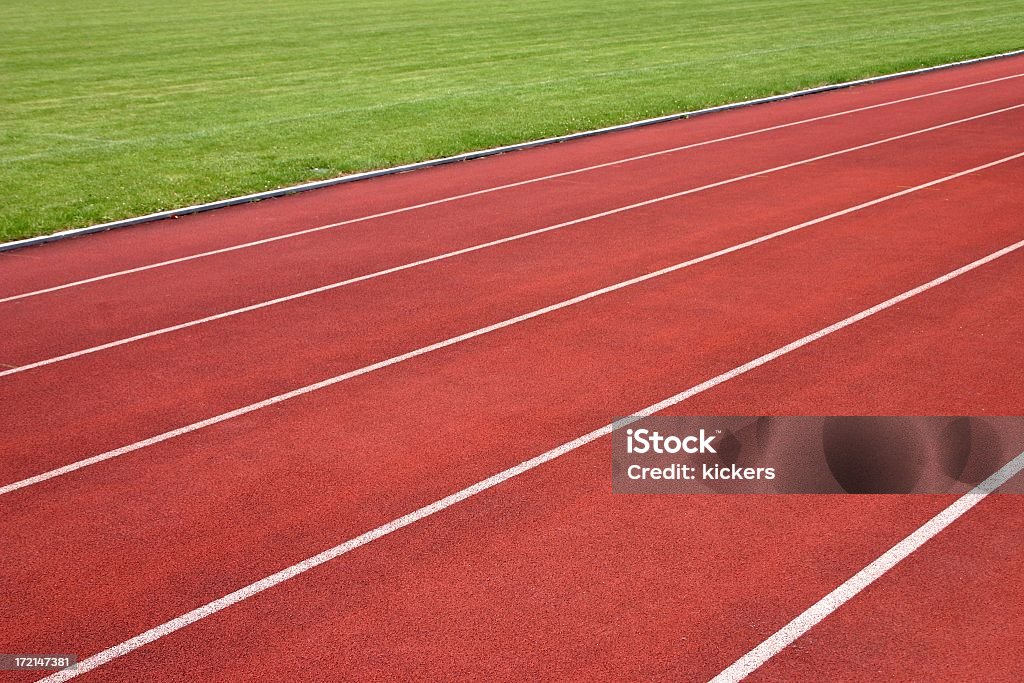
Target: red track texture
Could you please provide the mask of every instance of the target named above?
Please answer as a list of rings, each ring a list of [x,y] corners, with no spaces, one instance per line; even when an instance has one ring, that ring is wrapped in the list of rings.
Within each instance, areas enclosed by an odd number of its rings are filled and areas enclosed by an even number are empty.
[[[1009,58],[394,176],[0,254],[0,394],[4,417],[1,466],[0,652],[71,652],[84,660],[255,582],[765,354],[1024,240],[1024,75],[1024,58]],[[951,503],[941,496],[612,496],[609,439],[599,438],[478,494],[82,672],[81,680],[709,680]],[[673,414],[1019,414],[1024,384],[1024,249],[1020,248],[709,389],[669,409]],[[1018,536],[1024,501],[1011,495],[990,497],[752,673],[752,680],[1020,680],[1024,675],[1024,560]],[[147,333],[495,241],[499,243],[172,331]],[[35,680],[41,673],[0,672],[1,680]],[[731,248],[793,226],[804,226],[736,250]]]

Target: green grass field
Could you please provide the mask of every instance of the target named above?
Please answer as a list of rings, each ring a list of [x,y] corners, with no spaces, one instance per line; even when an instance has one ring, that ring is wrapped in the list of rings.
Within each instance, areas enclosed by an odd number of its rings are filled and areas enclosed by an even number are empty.
[[[89,0],[0,1],[0,241],[35,235],[304,181],[633,120],[656,115],[1024,47],[1024,3],[1020,0],[656,0],[628,4],[603,0],[540,0],[457,2],[453,0],[267,0],[258,3],[235,0]]]

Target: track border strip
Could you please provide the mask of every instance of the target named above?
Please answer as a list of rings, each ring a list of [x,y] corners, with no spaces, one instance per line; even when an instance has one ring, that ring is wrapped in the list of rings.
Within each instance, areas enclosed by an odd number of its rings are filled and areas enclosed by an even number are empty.
[[[861,79],[799,90],[781,94],[685,112],[681,112],[607,127],[464,153],[456,155],[300,184],[174,209],[167,210],[95,225],[61,231],[53,234],[0,243],[0,252],[48,243],[85,235],[144,224],[169,218],[175,218],[231,206],[245,204],[368,179],[481,158],[609,133],[626,130],[718,112],[725,111],[890,80],[914,75],[1017,56],[1024,55],[1024,48],[1002,53]]]
[[[0,295],[0,304],[60,291],[97,282],[237,251],[356,224],[399,215],[404,213],[488,194],[597,170],[618,167],[632,162],[651,159],[724,142],[742,140],[752,136],[892,106],[1016,79],[1024,78],[1024,72],[881,102],[718,137],[707,139],[627,157],[501,184],[333,222],[274,235],[258,239],[92,276],[39,289],[6,296]]]

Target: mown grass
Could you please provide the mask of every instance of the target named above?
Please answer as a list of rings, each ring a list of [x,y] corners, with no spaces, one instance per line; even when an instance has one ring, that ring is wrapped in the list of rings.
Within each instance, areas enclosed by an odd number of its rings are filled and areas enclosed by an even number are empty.
[[[578,0],[457,1],[453,0],[180,0],[0,1],[0,239],[13,239],[294,183],[823,84],[1021,48],[1024,31],[1024,4],[1017,0],[654,0],[642,3]]]

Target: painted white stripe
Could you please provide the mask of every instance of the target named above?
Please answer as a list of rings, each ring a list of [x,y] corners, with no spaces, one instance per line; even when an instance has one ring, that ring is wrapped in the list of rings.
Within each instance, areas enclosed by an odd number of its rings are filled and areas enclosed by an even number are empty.
[[[400,214],[450,202],[582,173],[636,161],[660,156],[791,127],[880,108],[1023,77],[1024,73],[1007,76],[903,98],[795,121],[713,139],[571,170],[469,192],[386,211],[226,247],[87,278],[37,290],[0,298],[0,303],[8,302],[84,285],[95,282],[266,244],[344,226]]]
[[[434,514],[610,434],[613,430],[668,409],[688,399],[887,309],[1024,247],[1023,240],[808,335],[637,412],[631,417],[606,425],[423,507],[246,586],[85,659],[74,669],[63,670],[41,679],[41,683],[58,683],[88,672],[170,634],[352,551]],[[966,494],[939,517],[954,515],[944,526],[978,502],[982,485],[1000,483],[1024,466],[1023,453],[979,487]],[[918,545],[928,539],[917,537]],[[933,536],[939,528],[930,528]]]
[[[339,288],[447,259],[636,209],[783,170],[864,149],[1013,110],[1024,108],[1024,104],[1020,104],[840,150],[764,170],[751,173],[552,225],[389,268],[285,296],[147,332],[0,371],[0,377],[8,376],[207,323],[333,290]],[[1021,155],[1013,155],[1008,157],[916,186],[816,220],[818,222],[951,180],[1016,159]],[[808,227],[813,222],[795,227]],[[731,253],[727,250],[715,254]],[[783,231],[772,236],[787,233]]]
[[[6,494],[184,435],[321,389],[499,330],[638,284],[766,242],[803,229],[837,218],[973,173],[1024,157],[1022,152],[980,166],[878,198],[792,226],[655,271],[623,281],[453,337],[336,376],[182,427],[21,480],[0,487],[0,496]]]
[[[787,624],[778,631],[713,678],[711,683],[735,683],[745,678],[859,593],[980,502],[986,497],[1024,469],[1024,453],[1021,453],[991,476],[931,519]]]

